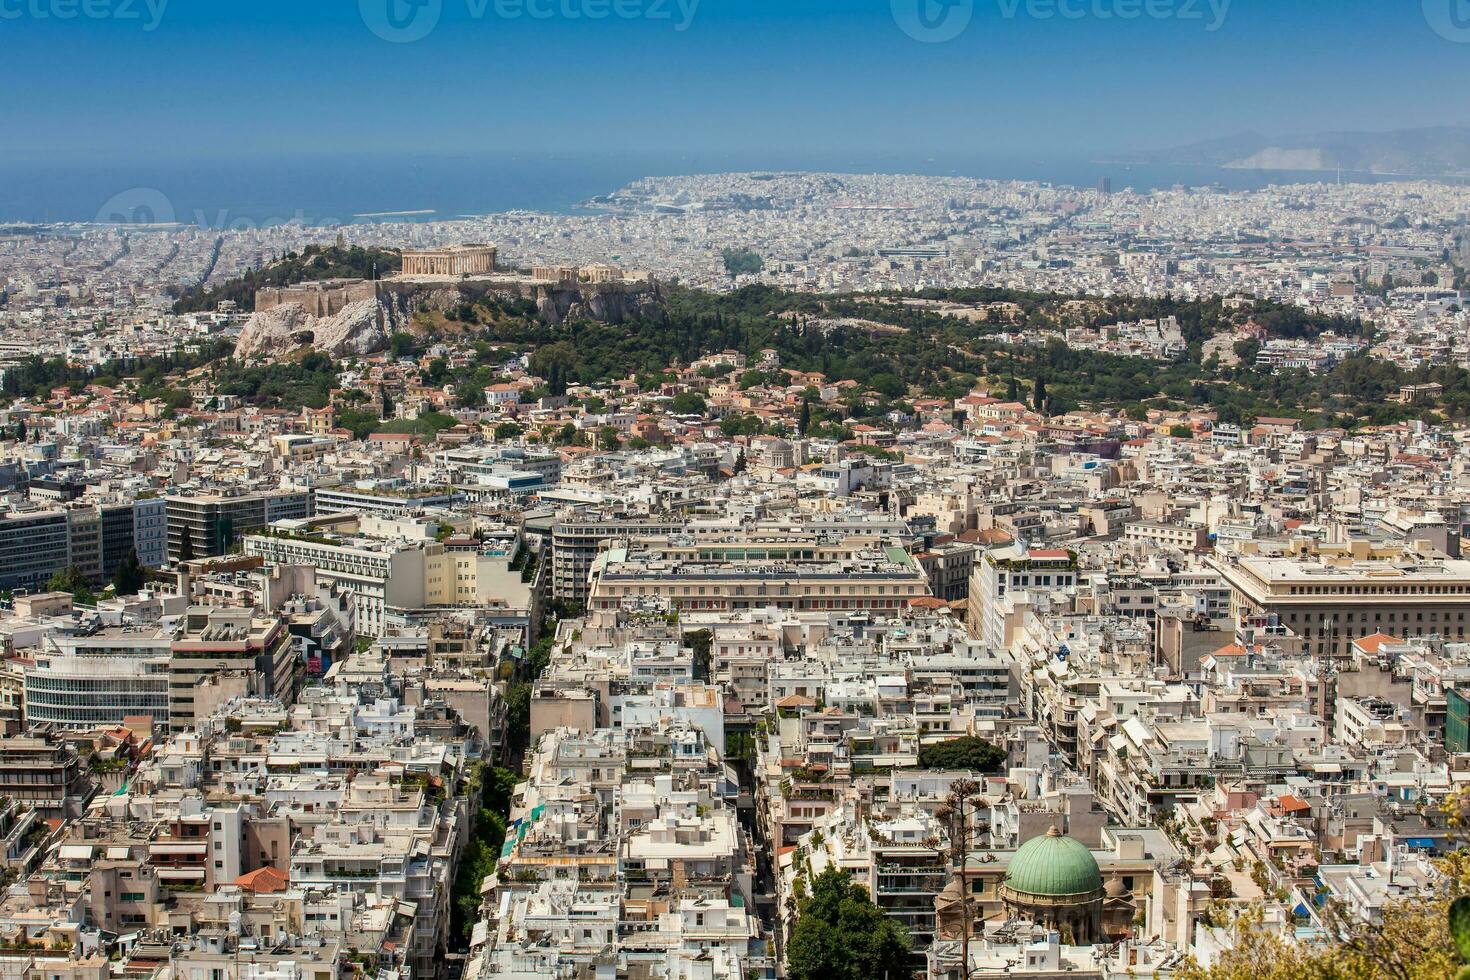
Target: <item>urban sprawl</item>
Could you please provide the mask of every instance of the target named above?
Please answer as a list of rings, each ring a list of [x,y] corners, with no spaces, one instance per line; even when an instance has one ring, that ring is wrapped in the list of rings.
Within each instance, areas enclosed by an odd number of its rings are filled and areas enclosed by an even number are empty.
[[[948,178],[767,173],[641,180],[568,215],[517,212],[451,220],[253,227],[131,221],[0,228],[0,963],[8,976],[53,980],[743,980],[748,977],[1195,977],[1252,935],[1307,948],[1441,894],[1470,809],[1470,318],[1470,186],[1430,182],[1298,184],[1252,191],[1091,189]]]

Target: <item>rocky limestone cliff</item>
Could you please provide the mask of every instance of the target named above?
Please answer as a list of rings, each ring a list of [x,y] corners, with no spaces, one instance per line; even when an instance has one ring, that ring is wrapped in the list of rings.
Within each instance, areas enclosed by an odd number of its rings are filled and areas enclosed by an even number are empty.
[[[377,298],[350,303],[333,316],[313,317],[301,303],[287,302],[254,314],[244,327],[235,347],[237,358],[271,355],[310,346],[336,357],[376,353],[387,348],[392,333],[409,328],[415,312],[427,310],[445,312],[480,299],[533,300],[541,317],[555,326],[576,318],[616,324],[641,316],[661,317],[662,311],[657,283],[584,284],[580,285],[463,283],[455,286],[426,287],[416,283],[388,281],[376,284]]]
[[[408,322],[409,312],[401,297],[380,295],[377,300],[366,300],[350,303],[334,316],[314,318],[298,303],[287,303],[253,315],[242,330],[236,345],[236,356],[243,359],[258,355],[270,355],[310,345],[334,356],[365,355],[386,349],[392,333]]]
[[[650,283],[647,288],[600,288],[595,286],[570,288],[538,288],[536,298],[538,310],[550,323],[559,324],[572,319],[585,319],[612,324],[619,324],[639,316],[661,316],[657,287]]]

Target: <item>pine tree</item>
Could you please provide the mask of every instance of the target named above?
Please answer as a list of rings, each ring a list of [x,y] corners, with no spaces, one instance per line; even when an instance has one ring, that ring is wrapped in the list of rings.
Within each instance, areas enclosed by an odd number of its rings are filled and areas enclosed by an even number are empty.
[[[136,595],[146,582],[147,578],[147,573],[139,558],[136,549],[130,548],[117,569],[113,581],[115,593],[120,596]]]
[[[1035,387],[1033,395],[1033,408],[1039,412],[1043,411],[1046,406],[1047,400],[1045,380],[1042,376],[1038,376],[1035,383]]]
[[[800,437],[805,438],[811,423],[811,406],[809,398],[804,397],[802,403],[802,407],[798,425],[798,433]]]
[[[183,564],[194,560],[195,556],[192,540],[192,536],[187,528],[182,530],[179,554],[179,563]]]

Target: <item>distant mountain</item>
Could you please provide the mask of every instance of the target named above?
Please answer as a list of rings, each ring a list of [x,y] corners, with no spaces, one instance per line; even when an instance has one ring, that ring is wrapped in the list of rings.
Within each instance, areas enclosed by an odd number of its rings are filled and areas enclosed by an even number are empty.
[[[1331,132],[1305,136],[1271,137],[1253,132],[1142,154],[1136,163],[1214,166],[1236,169],[1319,171],[1341,170],[1375,174],[1421,176],[1470,176],[1470,127],[1436,127],[1385,132]]]

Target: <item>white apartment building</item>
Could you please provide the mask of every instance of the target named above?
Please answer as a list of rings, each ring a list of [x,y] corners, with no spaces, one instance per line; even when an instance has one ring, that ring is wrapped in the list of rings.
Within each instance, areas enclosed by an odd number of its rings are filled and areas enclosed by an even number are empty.
[[[521,573],[510,567],[511,555],[503,550],[484,551],[474,539],[451,539],[447,542],[365,538],[337,539],[283,530],[245,537],[244,554],[258,556],[278,565],[313,565],[319,581],[352,597],[358,635],[380,636],[389,610],[409,610],[443,606],[503,605],[518,609],[530,608],[530,585],[521,581]]]
[[[1016,606],[1025,605],[1024,596],[1030,592],[1075,592],[1078,582],[1077,558],[1073,553],[1064,549],[1034,550],[1018,544],[984,553],[974,564],[969,591],[969,620],[971,635],[981,640],[992,650],[1008,649],[1010,637],[1017,623]]]
[[[172,636],[161,629],[106,629],[90,636],[48,635],[32,665],[24,667],[25,709],[27,723],[49,723],[65,728],[86,729],[120,724],[129,716],[148,716],[161,725],[169,720],[169,667]]]

